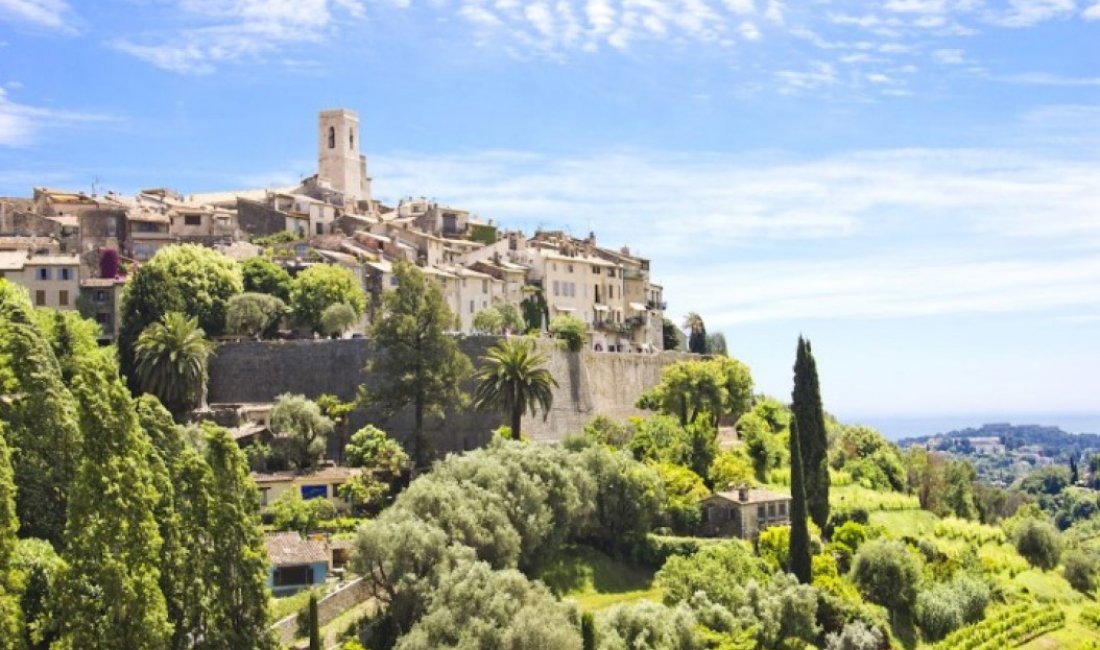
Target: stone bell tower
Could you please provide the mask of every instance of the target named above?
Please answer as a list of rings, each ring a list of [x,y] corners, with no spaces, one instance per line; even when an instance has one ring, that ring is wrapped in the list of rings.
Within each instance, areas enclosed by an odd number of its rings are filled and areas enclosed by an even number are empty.
[[[370,179],[367,174],[366,157],[359,153],[360,140],[359,121],[357,113],[348,109],[335,109],[319,112],[319,180],[326,182],[334,189],[342,193],[349,202],[371,200]]]

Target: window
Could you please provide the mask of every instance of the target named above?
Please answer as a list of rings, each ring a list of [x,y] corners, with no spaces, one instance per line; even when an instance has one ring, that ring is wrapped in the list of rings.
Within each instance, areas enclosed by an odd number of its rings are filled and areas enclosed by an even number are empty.
[[[475,312],[475,301],[471,299],[469,303],[469,313],[472,314]]]
[[[273,586],[278,587],[286,587],[313,584],[313,569],[308,565],[297,565],[299,566],[275,567],[273,571]]]
[[[321,484],[319,485],[302,485],[300,489],[303,500],[308,500],[318,498],[327,498],[329,494],[327,484]]]
[[[757,515],[758,519],[764,519],[765,517],[765,507],[764,505],[760,505],[757,509]]]
[[[323,224],[321,223],[317,223],[316,226],[316,234],[318,235],[322,235],[323,233]]]
[[[767,508],[768,512],[768,517],[770,518],[775,517],[776,513],[776,508],[775,504],[769,504]]]
[[[328,149],[335,149],[335,127],[330,126],[328,134]]]
[[[201,215],[184,215],[184,224],[187,226],[201,226]]]
[[[46,292],[43,290],[36,290],[35,295],[35,305],[41,307],[46,305]]]
[[[609,269],[608,270],[608,277],[614,278],[615,276],[615,269],[611,268]]]
[[[573,273],[574,271],[573,265],[571,264],[569,264],[567,268],[567,270],[569,273]]]
[[[398,286],[398,277],[396,276],[391,276],[390,279],[390,286],[394,287]]]
[[[559,281],[555,280],[554,282],[553,280],[553,292],[554,296],[559,296],[560,294],[560,288]]]
[[[489,282],[487,279],[483,279],[482,282],[482,292],[484,293],[488,293],[489,289]]]
[[[355,147],[355,137],[353,129],[349,129],[349,149],[354,151]]]
[[[592,269],[593,273],[597,275],[601,274],[600,267],[597,266],[593,266]]]
[[[47,281],[51,279],[50,268],[38,268],[36,274],[37,280],[42,281]]]
[[[59,306],[69,306],[69,294],[68,290],[59,290]]]
[[[268,497],[270,488],[259,488],[260,496],[260,506],[268,506]]]
[[[613,300],[614,296],[614,287],[609,285],[608,290],[608,298]]]
[[[781,516],[787,516],[787,511],[786,513],[787,508],[785,503],[780,503],[778,509],[780,517]]]
[[[107,292],[102,290],[97,290],[94,295],[94,302],[101,303],[106,302],[107,298]]]
[[[60,271],[60,279],[67,281],[72,279],[72,269],[66,268],[62,268]]]

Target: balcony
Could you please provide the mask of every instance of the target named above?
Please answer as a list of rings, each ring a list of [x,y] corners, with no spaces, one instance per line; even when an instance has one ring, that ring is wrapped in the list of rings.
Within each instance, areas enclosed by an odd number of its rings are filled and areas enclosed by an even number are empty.
[[[658,310],[663,311],[667,309],[667,302],[663,301],[647,301],[647,308],[651,310]]]

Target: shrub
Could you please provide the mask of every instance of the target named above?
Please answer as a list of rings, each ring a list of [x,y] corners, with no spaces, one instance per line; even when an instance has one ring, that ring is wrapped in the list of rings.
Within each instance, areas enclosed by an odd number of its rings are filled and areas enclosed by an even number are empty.
[[[1058,533],[1054,527],[1046,522],[1035,519],[1026,519],[1017,526],[1015,532],[1015,543],[1017,551],[1033,566],[1046,570],[1052,569],[1058,565],[1061,554],[1061,542]]]
[[[1091,594],[1096,587],[1097,562],[1095,556],[1085,551],[1076,550],[1066,553],[1063,562],[1063,575],[1073,588],[1085,594]]]
[[[838,633],[831,633],[826,636],[826,650],[878,650],[885,646],[885,639],[883,634],[880,630],[861,621],[855,621],[848,624]]]
[[[565,315],[567,316],[558,316],[551,320],[549,327],[549,332],[556,337],[563,340],[568,350],[574,352],[579,352],[585,345],[587,338],[587,327],[584,322],[574,317]]]
[[[904,543],[894,540],[874,540],[863,545],[855,558],[852,573],[853,580],[867,599],[896,611],[911,612],[916,602],[917,594],[916,590],[921,571],[920,561],[912,554]]]

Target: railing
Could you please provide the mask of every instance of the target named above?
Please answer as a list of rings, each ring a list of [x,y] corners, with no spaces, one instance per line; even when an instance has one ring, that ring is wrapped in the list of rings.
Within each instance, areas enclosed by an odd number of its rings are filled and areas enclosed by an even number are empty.
[[[667,309],[667,302],[663,301],[647,301],[647,308],[651,310],[660,310],[662,311]]]

